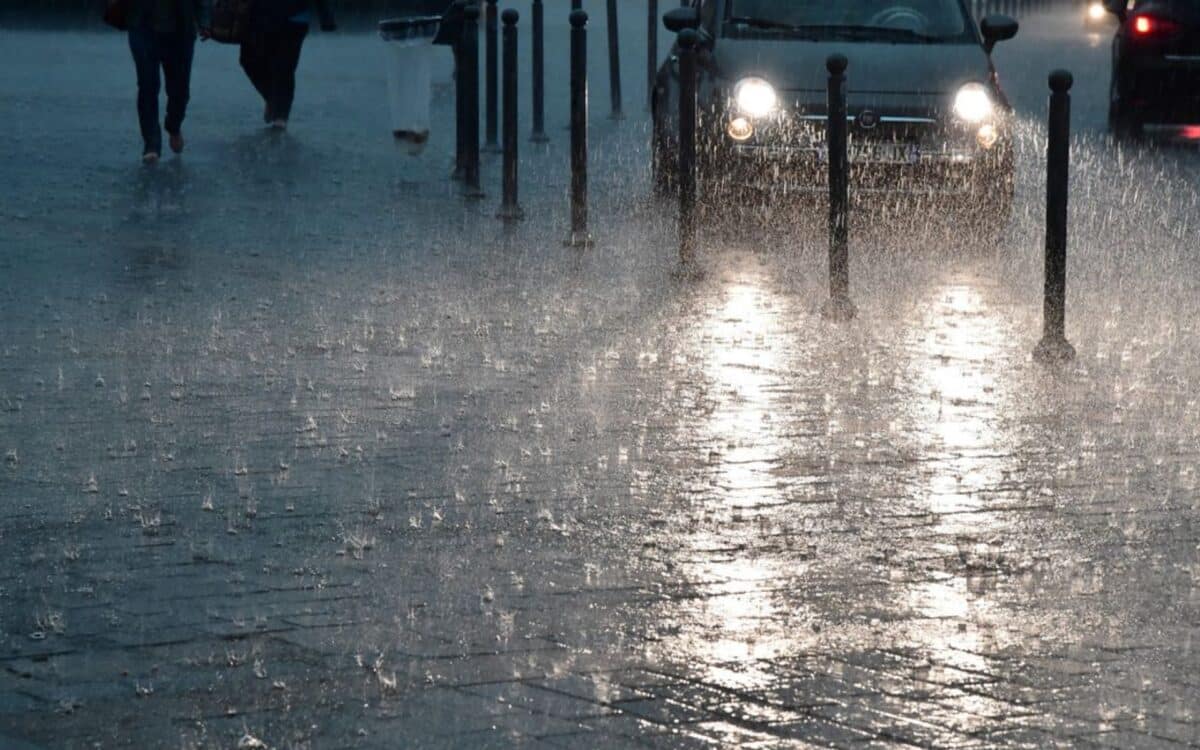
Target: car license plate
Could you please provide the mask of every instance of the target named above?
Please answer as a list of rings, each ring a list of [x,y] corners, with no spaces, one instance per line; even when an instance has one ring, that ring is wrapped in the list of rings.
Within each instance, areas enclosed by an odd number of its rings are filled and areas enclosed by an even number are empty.
[[[850,143],[848,150],[848,155],[850,163],[877,164],[917,164],[921,158],[920,148],[915,144],[897,143]]]
[[[848,144],[848,159],[853,164],[884,164],[915,165],[922,161],[923,154],[917,144],[899,143],[860,143]],[[758,157],[791,159],[796,158],[811,160],[821,164],[828,163],[828,150],[822,141],[798,148],[787,146],[759,146],[748,152]]]
[[[919,163],[923,157],[918,144],[900,143],[852,143],[848,144],[848,157],[851,164],[894,164],[911,165]],[[822,143],[818,148],[805,149],[812,153],[818,162],[825,163],[828,159],[828,150]]]

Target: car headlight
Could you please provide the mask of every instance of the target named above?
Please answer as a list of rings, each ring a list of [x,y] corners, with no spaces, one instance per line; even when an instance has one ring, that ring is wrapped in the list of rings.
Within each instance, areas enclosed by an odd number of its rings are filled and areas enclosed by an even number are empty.
[[[741,142],[748,140],[753,134],[754,130],[753,126],[747,118],[739,116],[730,121],[727,126],[727,133],[729,137],[736,141]]]
[[[953,105],[954,114],[963,121],[973,124],[981,123],[990,118],[994,110],[994,106],[990,96],[985,86],[975,81],[962,86],[956,94]]]
[[[1091,20],[1098,21],[1104,19],[1107,12],[1103,4],[1099,2],[1091,2],[1088,7],[1088,15]]]
[[[741,79],[734,87],[734,98],[739,111],[752,117],[760,117],[771,113],[776,108],[777,98],[774,88],[765,80],[755,77]]]
[[[998,129],[992,124],[988,123],[981,126],[976,133],[976,141],[984,150],[989,150],[999,141],[1000,135]]]

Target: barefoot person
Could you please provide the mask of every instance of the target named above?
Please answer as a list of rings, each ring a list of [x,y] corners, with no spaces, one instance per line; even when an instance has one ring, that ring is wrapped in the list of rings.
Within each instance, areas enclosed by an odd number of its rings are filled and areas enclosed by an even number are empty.
[[[315,7],[322,31],[333,31],[336,27],[326,0],[256,0],[252,7],[248,34],[241,44],[240,62],[248,77],[265,102],[264,121],[276,130],[286,129],[295,93],[295,74],[304,40],[308,32],[312,8]]]
[[[159,112],[160,70],[165,83],[167,103],[164,125],[169,137],[169,145],[176,154],[184,149],[182,127],[190,94],[190,80],[195,40],[198,31],[207,27],[210,0],[132,0],[128,20],[129,26],[128,37],[137,75],[137,108],[143,143],[143,162],[156,163],[162,152],[162,133],[158,122]]]

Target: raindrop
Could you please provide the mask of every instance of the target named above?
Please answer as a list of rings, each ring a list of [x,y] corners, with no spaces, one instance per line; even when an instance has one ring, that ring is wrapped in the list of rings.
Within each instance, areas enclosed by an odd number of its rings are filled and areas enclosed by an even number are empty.
[[[266,743],[254,736],[246,730],[238,741],[237,746],[238,750],[267,750],[268,746]]]

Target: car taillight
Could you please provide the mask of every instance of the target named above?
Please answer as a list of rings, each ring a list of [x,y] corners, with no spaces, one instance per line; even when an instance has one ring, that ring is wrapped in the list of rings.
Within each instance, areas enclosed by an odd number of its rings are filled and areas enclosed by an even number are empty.
[[[1131,28],[1135,37],[1147,38],[1172,34],[1179,30],[1179,25],[1172,21],[1146,14],[1138,14],[1131,18]]]

